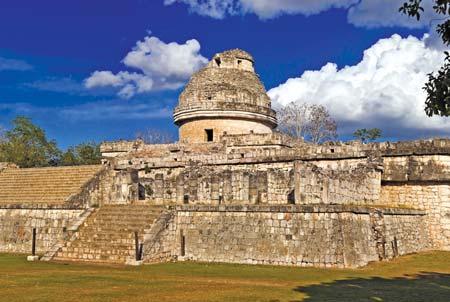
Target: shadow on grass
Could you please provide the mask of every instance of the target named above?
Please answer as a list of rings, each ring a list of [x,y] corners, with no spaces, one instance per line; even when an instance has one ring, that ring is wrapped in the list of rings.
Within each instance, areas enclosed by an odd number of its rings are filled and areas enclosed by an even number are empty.
[[[416,275],[406,275],[402,277],[394,278],[383,278],[379,277],[367,278],[356,278],[343,280],[339,280],[329,283],[324,283],[316,285],[303,286],[293,289],[308,296],[302,301],[311,302],[319,302],[348,301],[352,302],[361,301],[381,301],[434,302],[450,302],[450,274],[427,272],[422,272]]]

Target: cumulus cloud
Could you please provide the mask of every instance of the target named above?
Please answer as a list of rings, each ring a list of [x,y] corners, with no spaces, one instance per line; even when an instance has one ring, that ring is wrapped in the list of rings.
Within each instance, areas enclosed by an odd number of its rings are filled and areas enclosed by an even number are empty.
[[[418,22],[416,18],[411,18],[398,12],[399,9],[406,0],[361,0],[358,4],[351,7],[348,12],[348,22],[357,26],[372,28],[381,27],[387,27],[398,26],[410,28],[425,28],[430,27],[431,20],[437,17],[433,9],[433,1],[423,1],[422,5],[425,11],[421,13],[421,17]]]
[[[335,63],[328,63],[319,70],[311,71],[305,71],[299,78],[291,78],[279,86],[269,90],[268,94],[276,105],[282,106],[292,102],[303,102],[321,104],[327,107],[340,126],[342,134],[351,134],[355,128],[368,127],[378,127],[393,135],[403,136],[412,131],[429,131],[450,133],[450,120],[438,117],[428,118],[424,112],[425,92],[421,89],[426,81],[428,73],[439,68],[443,60],[443,55],[440,51],[427,47],[426,43],[427,35],[422,39],[411,37],[403,38],[397,35],[380,40],[365,51],[361,63],[339,69]]]
[[[137,72],[123,71],[116,73],[109,71],[94,71],[85,81],[86,88],[105,87],[114,87],[119,89],[118,94],[120,97],[128,99],[137,94],[148,92],[153,90],[170,89],[176,89],[182,86],[189,76],[206,64],[209,61],[199,53],[200,49],[200,45],[198,41],[194,39],[186,41],[184,44],[173,43],[165,43],[156,37],[147,37],[142,41],[138,41],[136,45],[125,57],[122,62],[126,66],[137,70]]]
[[[175,3],[183,3],[188,5],[190,11],[198,14],[204,16],[213,17],[211,18],[221,19],[228,15],[234,15],[238,14],[241,8],[238,1],[234,0],[164,0],[164,5],[171,5]]]
[[[425,10],[421,15],[420,21],[401,14],[398,10],[406,0],[301,0],[231,0],[165,0],[164,2],[167,6],[176,3],[182,3],[188,6],[190,12],[218,19],[222,19],[228,16],[250,14],[254,14],[263,19],[268,19],[277,17],[286,14],[299,14],[307,16],[321,13],[332,8],[339,8],[346,9],[348,22],[356,26],[369,28],[398,26],[410,28],[434,28],[437,22],[432,20],[440,19],[433,10],[433,1],[423,1],[422,4]]]
[[[31,70],[33,67],[25,61],[13,59],[9,59],[1,57],[0,58],[0,71],[4,71],[8,70],[13,71],[22,71]]]
[[[271,18],[284,14],[301,14],[307,16],[317,14],[323,11],[325,11],[331,8],[347,8],[359,1],[360,0],[307,0],[303,1],[291,0],[280,0],[276,1],[270,0],[239,0],[243,11],[246,12],[252,12],[264,19]]]
[[[214,18],[221,19],[229,15],[236,15],[240,14],[253,13],[263,19],[272,18],[284,14],[294,14],[313,15],[332,8],[347,8],[351,5],[356,3],[360,0],[304,0],[302,1],[294,0],[214,0],[165,0],[164,3],[170,5],[178,2],[186,4],[191,12],[194,12],[200,15],[207,16]]]

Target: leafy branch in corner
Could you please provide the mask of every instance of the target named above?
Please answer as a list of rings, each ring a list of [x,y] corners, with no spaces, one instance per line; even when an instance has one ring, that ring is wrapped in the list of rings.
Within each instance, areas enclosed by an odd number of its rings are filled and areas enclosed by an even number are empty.
[[[425,103],[425,111],[428,116],[438,115],[447,117],[450,116],[450,59],[449,52],[445,52],[445,56],[444,65],[435,73],[428,74],[428,81],[423,88],[427,93],[427,97]],[[450,21],[449,17],[450,13],[450,0],[433,0],[434,3],[433,8],[436,13],[444,16],[441,23],[436,26],[436,31],[446,46],[450,46]],[[420,20],[421,14],[425,10],[422,6],[422,0],[410,0],[402,5],[398,10],[402,13]]]
[[[439,114],[442,116],[450,116],[450,56],[449,52],[445,52],[446,58],[443,65],[440,70],[436,73],[432,73],[428,74],[428,82],[425,84],[424,89],[427,93],[427,98],[425,104],[426,105],[425,110],[427,115],[431,116]]]

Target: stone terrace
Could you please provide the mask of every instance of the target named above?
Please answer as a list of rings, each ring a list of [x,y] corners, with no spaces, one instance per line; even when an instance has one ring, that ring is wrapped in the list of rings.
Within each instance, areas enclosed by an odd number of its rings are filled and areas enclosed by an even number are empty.
[[[32,168],[24,169],[8,168],[0,173],[0,204],[29,203],[44,203],[49,204],[64,203],[72,196],[80,192],[82,186],[95,176],[103,167],[99,165],[86,166],[51,168]]]

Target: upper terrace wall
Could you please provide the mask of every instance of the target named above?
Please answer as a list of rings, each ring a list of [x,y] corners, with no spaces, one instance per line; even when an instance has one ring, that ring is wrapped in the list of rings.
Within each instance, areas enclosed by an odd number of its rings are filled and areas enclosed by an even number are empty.
[[[384,168],[383,177],[383,181],[390,182],[422,181],[450,182],[450,152],[449,154],[413,155],[409,155],[386,157],[383,158],[383,164]]]
[[[293,190],[294,186],[293,180],[293,163],[255,164],[235,166],[231,165],[209,166],[193,163],[184,167],[155,168],[150,168],[140,171],[139,180],[141,187],[141,197],[158,204],[171,203],[176,203],[180,204],[187,203],[228,204],[238,203],[251,204],[285,204],[294,200]]]
[[[157,145],[148,145],[142,144],[136,147],[125,156],[111,159],[111,164],[117,169],[133,168],[139,170],[139,181],[146,187],[156,186],[147,197],[160,203],[165,201],[182,203],[188,194],[188,200],[214,203],[230,201],[245,203],[283,203],[292,202],[292,197],[287,197],[292,191],[294,162],[299,160],[313,164],[322,169],[329,170],[322,179],[345,176],[347,171],[369,162],[380,171],[373,175],[368,171],[367,178],[379,183],[380,177],[383,187],[395,182],[427,182],[431,181],[446,182],[450,179],[450,140],[415,141],[411,142],[363,144],[359,143],[314,145],[299,142],[277,133],[269,135],[258,134],[244,135],[226,135],[219,143],[185,145],[181,144]],[[361,179],[360,175],[347,174],[348,180],[338,184],[348,188],[353,180]],[[314,174],[304,170],[305,181],[316,182],[310,176]],[[111,145],[105,145],[102,150],[114,151],[122,148],[115,148]],[[388,201],[385,197],[381,203],[396,204],[396,200]],[[343,196],[354,196],[354,194],[344,194],[337,199],[344,203]],[[371,187],[369,179],[364,188]],[[250,190],[255,185],[259,190]],[[233,189],[227,189],[229,182]],[[379,195],[372,193],[374,199]],[[333,169],[340,172],[330,173]],[[255,193],[259,197],[252,197]],[[297,203],[300,202],[297,194]],[[354,197],[352,202],[357,202]]]
[[[384,170],[380,198],[379,202],[390,206],[409,207],[426,210],[427,215],[427,221],[426,228],[429,233],[430,242],[429,245],[434,248],[441,249],[450,250],[450,154],[441,154],[438,153],[434,155],[416,155],[384,157]]]
[[[126,142],[106,143],[102,145],[102,153],[107,156],[117,152],[123,152],[116,162],[112,159],[118,169],[127,165],[142,169],[146,164],[155,162],[155,167],[161,166],[173,160],[176,153],[178,165],[192,160],[210,164],[222,164],[225,160],[229,164],[288,161],[300,160],[317,161],[335,161],[355,159],[370,157],[382,157],[386,159],[398,157],[411,156],[419,157],[426,156],[450,156],[450,140],[439,139],[426,141],[417,141],[393,143],[380,143],[362,144],[358,142],[342,143],[332,143],[320,145],[315,145],[294,140],[277,133],[271,134],[258,134],[254,133],[245,135],[225,135],[218,143],[192,144],[146,145],[141,142]],[[437,162],[444,158],[436,158]],[[234,157],[238,154],[242,156],[240,157]],[[143,164],[138,167],[137,163]]]
[[[361,163],[357,166],[348,169],[322,168],[310,163],[301,161],[296,161],[295,166],[295,187],[296,203],[303,204],[340,204],[373,205],[377,204],[380,196],[381,182],[381,170],[375,166]]]

